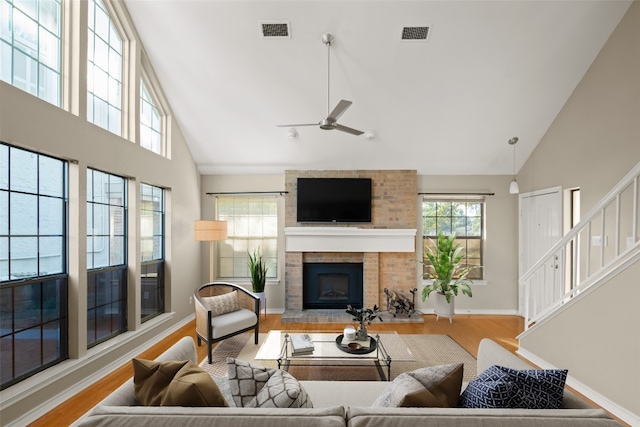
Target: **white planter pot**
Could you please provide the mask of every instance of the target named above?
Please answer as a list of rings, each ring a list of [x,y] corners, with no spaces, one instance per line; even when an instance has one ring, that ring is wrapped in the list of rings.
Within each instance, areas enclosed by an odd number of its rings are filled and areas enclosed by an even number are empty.
[[[260,310],[264,310],[266,317],[266,292],[254,292],[254,294],[260,298]]]
[[[439,320],[440,316],[449,318],[451,324],[452,319],[455,315],[455,297],[453,294],[451,297],[451,301],[452,302],[448,303],[444,294],[439,292],[435,294],[435,308],[436,320]]]

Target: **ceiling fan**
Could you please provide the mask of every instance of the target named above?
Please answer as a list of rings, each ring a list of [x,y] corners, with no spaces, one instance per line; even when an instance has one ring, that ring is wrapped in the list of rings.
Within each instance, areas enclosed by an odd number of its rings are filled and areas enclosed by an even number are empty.
[[[329,33],[325,33],[322,37],[322,41],[327,47],[328,64],[327,93],[327,116],[319,122],[315,123],[296,124],[276,125],[280,127],[317,126],[324,130],[337,130],[355,135],[360,135],[364,133],[363,131],[357,130],[337,123],[338,118],[351,106],[352,102],[347,100],[341,100],[330,113],[329,111],[330,105],[330,46],[334,39],[333,35]]]

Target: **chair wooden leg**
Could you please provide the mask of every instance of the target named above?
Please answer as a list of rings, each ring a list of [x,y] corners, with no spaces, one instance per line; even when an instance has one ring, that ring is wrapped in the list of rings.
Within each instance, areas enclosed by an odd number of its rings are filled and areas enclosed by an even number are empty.
[[[208,358],[209,364],[212,364],[212,344],[210,339],[207,344],[208,352]]]
[[[198,347],[201,346],[202,342],[201,344],[201,340],[200,336],[197,336],[197,341]]]
[[[255,330],[255,339],[254,339],[256,346],[258,343],[259,335],[259,331],[257,327]]]

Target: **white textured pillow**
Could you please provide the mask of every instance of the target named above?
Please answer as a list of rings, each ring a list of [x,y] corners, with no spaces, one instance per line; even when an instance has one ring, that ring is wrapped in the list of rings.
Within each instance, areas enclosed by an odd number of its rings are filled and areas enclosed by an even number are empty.
[[[311,401],[301,384],[290,374],[282,370],[275,370],[267,382],[258,393],[253,401],[249,402],[245,407],[278,408],[312,408],[313,406]]]
[[[211,297],[204,297],[203,299],[205,303],[208,307],[212,313],[213,317],[232,312],[240,310],[240,307],[237,295],[237,291],[233,291],[228,293],[217,296]]]
[[[254,400],[258,393],[264,386],[271,376],[271,373],[274,369],[264,367],[233,358],[227,358],[227,368],[229,385],[231,394],[235,403],[236,407],[244,407]]]

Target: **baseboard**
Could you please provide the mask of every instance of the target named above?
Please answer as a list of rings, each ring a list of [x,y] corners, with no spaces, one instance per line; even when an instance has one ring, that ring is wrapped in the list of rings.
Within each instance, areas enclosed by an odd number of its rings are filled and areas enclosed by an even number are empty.
[[[626,423],[632,426],[640,426],[640,417],[617,404],[589,387],[569,375],[566,380],[566,384],[607,411]],[[525,349],[518,349],[516,353],[543,369],[558,369],[534,354]]]
[[[510,315],[515,316],[519,315],[518,310],[496,309],[456,309],[454,314],[464,315],[462,314],[483,315]],[[433,307],[432,309],[416,308],[424,314],[435,314]]]
[[[3,425],[8,427],[28,425],[94,383],[98,381],[129,361],[134,357],[162,340],[167,334],[159,334],[110,363],[94,373],[38,405],[34,405],[33,409],[18,418],[7,423],[3,419]],[[65,368],[43,380],[38,374],[14,386],[2,391],[2,402],[0,410],[3,410],[29,397],[46,386],[83,367],[95,360],[95,357],[87,356],[82,359],[65,361]],[[166,332],[173,333],[193,320],[196,315],[191,315],[171,326]],[[137,337],[132,333],[128,338],[122,340],[118,343],[110,346],[111,350],[123,345]],[[19,393],[12,393],[8,399],[4,398],[5,393],[12,392],[14,387],[22,387]],[[174,316],[171,312],[164,321],[169,321]],[[139,333],[147,332],[149,327],[135,332]],[[43,372],[49,374],[47,371],[55,369],[55,366]],[[155,327],[163,322],[159,322]],[[33,382],[33,386],[29,383]]]

